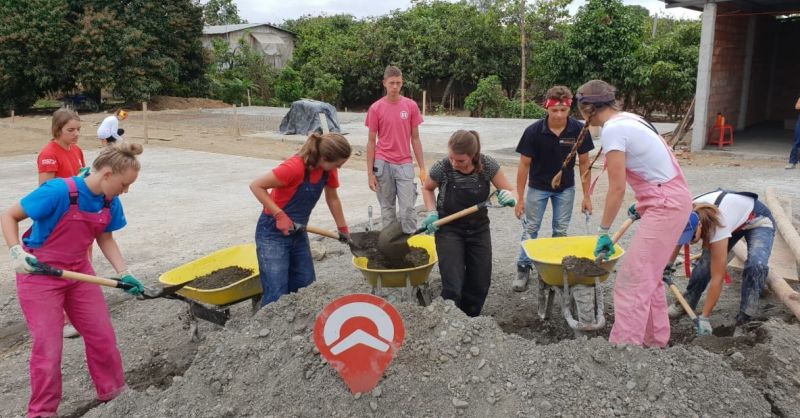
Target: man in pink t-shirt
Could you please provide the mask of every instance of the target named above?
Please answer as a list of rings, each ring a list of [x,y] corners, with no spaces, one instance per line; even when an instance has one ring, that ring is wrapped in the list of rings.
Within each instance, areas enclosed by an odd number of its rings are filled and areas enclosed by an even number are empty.
[[[418,127],[423,120],[416,102],[400,95],[403,83],[402,72],[396,66],[387,66],[384,73],[383,85],[388,93],[369,107],[365,124],[369,129],[369,138],[367,146],[367,169],[370,189],[376,192],[381,209],[381,216],[383,227],[396,220],[400,222],[404,232],[413,233],[416,228],[416,216],[414,207],[417,195],[411,149],[413,148],[414,155],[420,170],[420,179],[423,184],[427,176]]]

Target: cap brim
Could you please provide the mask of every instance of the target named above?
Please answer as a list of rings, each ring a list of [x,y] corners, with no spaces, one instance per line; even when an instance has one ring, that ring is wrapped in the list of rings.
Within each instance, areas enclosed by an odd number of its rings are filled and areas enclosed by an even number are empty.
[[[689,230],[685,230],[681,235],[678,243],[679,245],[683,245],[690,244],[694,236],[694,231],[690,229]]]

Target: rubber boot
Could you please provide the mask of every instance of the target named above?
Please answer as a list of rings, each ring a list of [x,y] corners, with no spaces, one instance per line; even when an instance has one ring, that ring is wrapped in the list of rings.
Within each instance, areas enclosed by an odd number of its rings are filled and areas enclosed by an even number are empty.
[[[523,292],[526,290],[530,280],[531,266],[517,265],[517,277],[512,283],[512,289],[517,292]]]

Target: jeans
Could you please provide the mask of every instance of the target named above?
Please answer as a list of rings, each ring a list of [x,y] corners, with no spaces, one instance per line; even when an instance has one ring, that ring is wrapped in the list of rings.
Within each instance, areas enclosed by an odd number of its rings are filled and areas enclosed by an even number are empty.
[[[789,160],[789,164],[797,164],[800,160],[798,157],[798,151],[800,151],[800,119],[799,117],[795,127],[794,136],[794,140],[792,148],[790,153]]]
[[[552,237],[559,237],[566,236],[572,213],[574,201],[575,186],[565,189],[560,192],[553,192],[540,190],[528,187],[525,199],[525,212],[522,220],[523,230],[521,241],[537,238],[543,217],[547,206],[548,200],[552,201],[553,214],[552,219]],[[532,267],[532,261],[521,249],[517,264],[521,267]]]
[[[736,319],[740,322],[758,314],[759,300],[762,291],[765,287],[769,270],[768,263],[772,248],[775,232],[775,228],[760,227],[751,229],[734,232],[728,242],[728,252],[742,237],[746,241],[748,252],[743,271],[741,289],[740,311]],[[710,262],[711,256],[709,249],[704,249],[700,258],[696,263],[692,272],[690,281],[684,295],[690,306],[694,309],[698,304],[700,298],[710,282],[711,270]],[[757,216],[766,216],[775,224],[771,214],[764,204],[756,200],[754,211]]]
[[[263,289],[261,307],[277,300],[282,296],[308,286],[315,281],[315,275],[308,237],[306,232],[296,232],[285,237],[275,226],[275,221],[273,217],[262,213],[257,225],[256,236],[256,244],[260,278]]]
[[[444,225],[436,232],[435,237],[437,252],[439,256],[439,267],[442,280],[442,298],[454,301],[456,305],[469,316],[474,317],[480,315],[483,306],[491,284],[492,256],[491,236],[488,223],[476,229],[469,229]]]

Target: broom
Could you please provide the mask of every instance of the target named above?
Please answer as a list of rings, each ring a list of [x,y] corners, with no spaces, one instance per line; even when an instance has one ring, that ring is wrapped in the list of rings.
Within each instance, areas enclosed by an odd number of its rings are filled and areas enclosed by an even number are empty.
[[[557,190],[560,186],[563,173],[567,166],[575,159],[578,149],[584,141],[589,130],[590,123],[593,115],[590,115],[586,120],[584,125],[580,132],[578,137],[570,152],[564,161],[558,173],[555,175],[551,181],[551,187]]]

